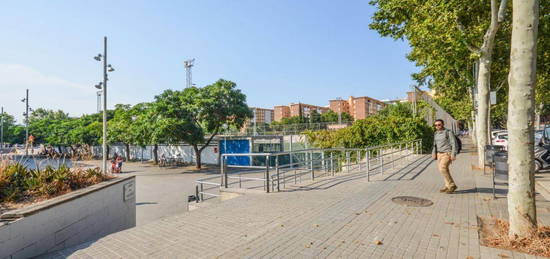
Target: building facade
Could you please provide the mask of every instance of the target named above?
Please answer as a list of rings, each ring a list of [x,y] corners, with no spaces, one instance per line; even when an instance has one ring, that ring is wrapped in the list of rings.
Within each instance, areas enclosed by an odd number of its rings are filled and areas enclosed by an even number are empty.
[[[274,121],[280,121],[284,118],[290,117],[290,107],[288,106],[275,106],[274,109]]]
[[[273,121],[275,116],[274,117],[275,112],[274,109],[270,109],[254,107],[249,108],[251,109],[253,113],[253,117],[250,121],[250,123],[265,124],[263,123],[268,124],[272,122]]]
[[[387,104],[381,101],[367,96],[357,97],[350,96],[347,100],[329,100],[329,106],[331,110],[337,113],[341,112],[345,112],[350,114],[355,120],[364,119],[369,116],[375,114],[379,111],[383,109]]]
[[[280,121],[284,118],[299,116],[308,117],[312,111],[316,111],[320,114],[324,113],[330,110],[330,108],[326,107],[307,104],[299,103],[292,103],[288,106],[274,106],[274,121]]]

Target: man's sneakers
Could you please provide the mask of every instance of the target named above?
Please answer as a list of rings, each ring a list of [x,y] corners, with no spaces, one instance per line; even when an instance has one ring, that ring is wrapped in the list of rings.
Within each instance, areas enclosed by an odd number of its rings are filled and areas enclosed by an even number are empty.
[[[458,187],[454,186],[450,188],[450,189],[446,187],[443,188],[439,190],[441,193],[445,193],[450,194],[454,192],[457,188]]]
[[[446,193],[448,194],[452,194],[457,188],[457,186],[453,186],[447,190]]]

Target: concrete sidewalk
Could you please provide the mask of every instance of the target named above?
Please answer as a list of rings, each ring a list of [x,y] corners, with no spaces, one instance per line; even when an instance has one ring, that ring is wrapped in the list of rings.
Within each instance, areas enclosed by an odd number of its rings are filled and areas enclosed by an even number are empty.
[[[455,194],[441,194],[438,190],[444,184],[435,164],[428,156],[406,168],[378,175],[368,183],[364,174],[349,174],[319,179],[312,183],[294,187],[284,192],[266,194],[262,193],[252,193],[189,212],[155,221],[149,224],[110,235],[98,240],[53,254],[48,257],[101,258],[159,258],[267,257],[308,258],[316,257],[391,258],[496,258],[537,258],[525,254],[480,246],[477,230],[477,216],[493,216],[507,219],[505,185],[498,185],[498,199],[492,200],[491,177],[480,172],[472,172],[471,165],[476,158],[470,153],[462,153],[450,168],[459,188]],[[391,198],[402,195],[422,197],[432,201],[433,205],[429,207],[406,207],[392,202]],[[537,195],[539,223],[550,225],[550,202]]]

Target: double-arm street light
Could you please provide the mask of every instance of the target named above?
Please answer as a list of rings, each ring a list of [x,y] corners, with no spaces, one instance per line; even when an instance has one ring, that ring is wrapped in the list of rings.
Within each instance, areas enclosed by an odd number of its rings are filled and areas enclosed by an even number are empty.
[[[104,37],[104,51],[103,55],[99,54],[93,58],[99,62],[103,61],[103,81],[96,85],[95,84],[95,88],[102,90],[103,102],[103,119],[102,142],[102,169],[103,173],[107,173],[107,90],[108,72],[113,72],[114,68],[109,64],[107,62],[107,37]]]
[[[28,121],[29,112],[30,112],[34,111],[29,106],[29,89],[26,89],[26,97],[21,100],[21,102],[24,102],[26,107],[25,110],[26,111],[22,114],[25,116],[25,155],[28,155],[28,146],[29,138],[28,127],[29,119]]]

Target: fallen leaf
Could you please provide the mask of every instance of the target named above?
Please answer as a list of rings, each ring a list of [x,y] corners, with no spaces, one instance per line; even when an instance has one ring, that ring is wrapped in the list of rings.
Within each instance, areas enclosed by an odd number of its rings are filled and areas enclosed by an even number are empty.
[[[473,259],[475,258],[471,256],[467,256],[466,259]]]
[[[282,224],[279,226],[284,227],[284,225]]]
[[[362,214],[358,212],[354,214],[359,215]]]
[[[445,222],[445,224],[453,225],[456,223],[452,222]]]
[[[433,237],[439,237],[439,235],[437,234],[432,234]]]
[[[383,243],[381,242],[383,241],[377,240],[373,243],[377,245],[382,245]]]
[[[511,257],[505,254],[498,254],[499,257],[504,258],[509,258]]]
[[[315,227],[319,227],[321,225],[317,224],[316,223]]]

